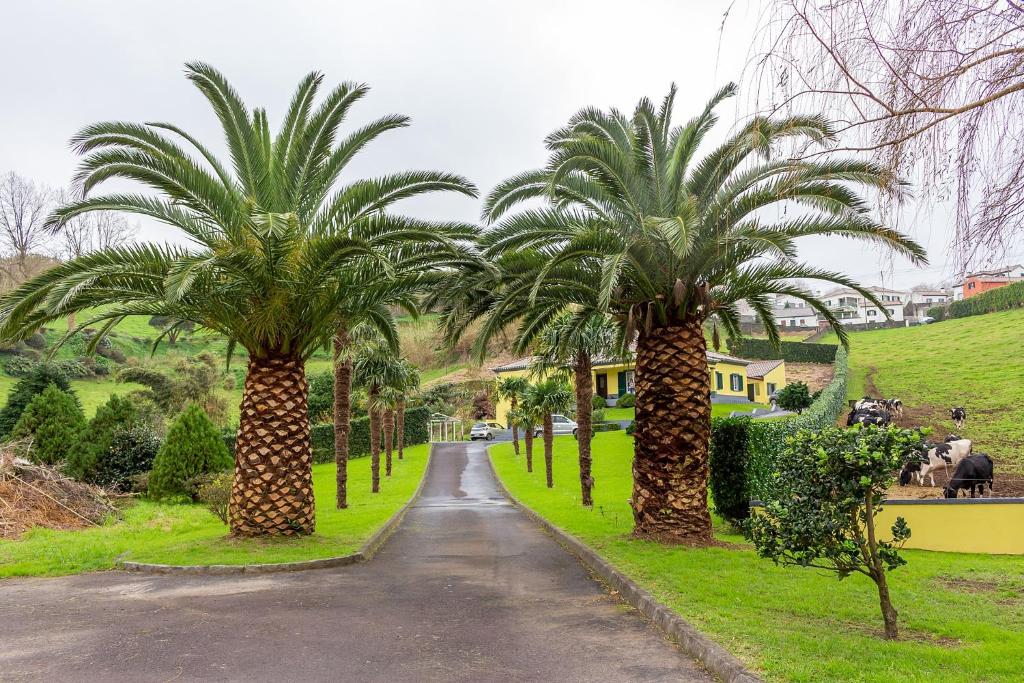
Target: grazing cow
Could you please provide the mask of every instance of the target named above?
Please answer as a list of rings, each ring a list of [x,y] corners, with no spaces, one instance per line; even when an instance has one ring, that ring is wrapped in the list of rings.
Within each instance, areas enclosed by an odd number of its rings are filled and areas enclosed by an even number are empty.
[[[888,410],[887,401],[884,399],[878,399],[865,396],[865,397],[855,402],[852,408],[856,411],[879,410]]]
[[[934,477],[934,471],[939,468],[945,468],[951,465],[956,465],[965,458],[971,455],[972,449],[972,441],[965,439],[939,444],[931,448],[919,458],[911,461],[906,464],[900,473],[899,482],[902,486],[908,485],[912,477],[918,481],[919,485],[923,485],[925,477],[930,477],[931,486],[935,486]]]
[[[897,398],[885,401],[886,407],[890,414],[898,420],[902,419],[903,415],[903,402]]]
[[[982,452],[968,457],[959,462],[953,476],[949,481],[943,492],[945,498],[957,498],[960,490],[965,489],[970,490],[970,494],[973,499],[977,490],[978,497],[984,497],[984,486],[987,482],[991,498],[994,469],[994,464],[990,457]]]
[[[886,426],[890,423],[890,417],[888,412],[881,410],[859,410],[855,409],[848,415],[847,426],[852,426],[855,424],[867,425]]]
[[[958,431],[962,429],[968,416],[964,407],[955,407],[951,409],[951,417]]]

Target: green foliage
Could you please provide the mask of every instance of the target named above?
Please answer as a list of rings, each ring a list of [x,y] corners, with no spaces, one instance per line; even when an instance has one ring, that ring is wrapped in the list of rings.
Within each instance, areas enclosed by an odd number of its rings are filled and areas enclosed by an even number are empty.
[[[599,423],[604,421],[606,416],[604,409],[596,409],[592,411],[591,416],[593,423]]]
[[[884,574],[906,563],[898,551],[910,536],[910,530],[902,516],[897,518],[891,529],[892,540],[881,540],[881,531],[874,528],[874,519],[898,471],[923,448],[923,436],[919,430],[874,427],[845,429],[832,427],[814,431],[802,430],[789,439],[776,476],[775,496],[764,501],[764,510],[746,521],[746,532],[760,556],[777,563],[820,568],[835,572],[840,580],[856,572],[866,575],[877,583],[884,610],[891,609]]]
[[[777,405],[785,410],[800,413],[811,405],[813,400],[806,383],[801,381],[790,383],[777,392]]]
[[[56,464],[65,458],[69,450],[80,438],[86,424],[81,408],[73,396],[51,383],[42,393],[35,395],[22,414],[12,433],[14,439],[31,439],[30,458],[35,462],[50,465]]]
[[[429,442],[429,422],[431,410],[425,407],[406,408],[403,433],[405,446]],[[332,423],[324,423],[311,426],[311,439],[315,463],[334,462],[334,431]],[[351,419],[349,437],[349,458],[354,459],[370,455],[370,433],[368,417]]]
[[[833,344],[808,343],[802,342],[782,341],[778,347],[766,339],[733,337],[727,340],[727,346],[731,354],[745,359],[765,359],[769,360],[780,359],[791,362],[830,363],[834,361],[838,346]]]
[[[22,355],[13,355],[4,361],[4,369],[8,375],[15,377],[25,377],[38,365],[38,361],[32,358]]]
[[[604,409],[608,407],[607,400],[603,397],[599,395],[595,394],[592,398],[592,408],[595,410],[599,410]]]
[[[28,346],[34,349],[41,350],[46,347],[46,338],[40,333],[36,332],[25,338],[24,343]]]
[[[308,393],[308,411],[311,423],[331,422],[333,418],[334,384],[333,372],[325,371],[308,375],[309,388]]]
[[[592,426],[592,430],[594,433],[601,432],[617,431],[622,429],[621,423],[613,422],[595,422]],[[632,422],[630,426],[632,426]]]
[[[228,515],[233,479],[232,473],[228,471],[203,474],[194,481],[196,497],[210,512],[224,523],[228,524]]]
[[[941,321],[946,319],[948,311],[947,310],[947,306],[936,306],[928,309],[926,315],[932,318],[936,321]]]
[[[628,426],[626,427],[625,432],[628,436],[634,436],[636,427],[635,428],[636,423],[634,419],[634,421],[630,422]]]
[[[617,399],[615,407],[618,408],[626,408],[635,407],[636,403],[636,398],[634,394],[630,393],[625,393]]]
[[[1024,307],[1024,282],[1018,282],[965,299],[951,302],[946,313],[946,319],[959,318]]]
[[[189,404],[170,427],[165,441],[156,456],[149,482],[149,496],[155,499],[160,499],[191,495],[189,482],[199,475],[227,470],[232,467],[232,458],[223,441],[220,432],[198,404]]]
[[[722,518],[735,525],[741,524],[749,515],[750,490],[748,484],[748,461],[749,429],[752,422],[748,417],[720,417],[712,419],[712,436],[710,444],[709,464],[710,472],[709,486],[715,509]]]
[[[177,361],[169,371],[161,368],[138,366],[124,368],[117,373],[118,382],[133,382],[148,387],[148,396],[168,415],[176,415],[191,403],[198,403],[212,420],[222,424],[226,418],[226,402],[219,392],[224,382],[225,374],[214,357],[206,352],[193,357],[183,358]]]
[[[145,423],[139,422],[115,433],[108,450],[98,457],[92,477],[93,482],[104,487],[120,491],[132,490],[134,479],[139,475],[150,470],[161,445],[161,439],[151,426]]]
[[[54,384],[61,390],[74,395],[70,385],[69,379],[63,371],[51,364],[40,364],[32,369],[27,376],[19,381],[11,391],[8,397],[7,403],[0,411],[0,439],[6,439],[11,433],[26,407],[36,395],[42,393],[50,384]],[[77,404],[79,399],[75,398]]]
[[[120,431],[129,428],[138,417],[132,399],[113,394],[107,402],[99,407],[83,433],[81,438],[68,452],[66,469],[70,476],[85,481],[94,482],[98,472],[100,460],[108,454],[115,435]]]

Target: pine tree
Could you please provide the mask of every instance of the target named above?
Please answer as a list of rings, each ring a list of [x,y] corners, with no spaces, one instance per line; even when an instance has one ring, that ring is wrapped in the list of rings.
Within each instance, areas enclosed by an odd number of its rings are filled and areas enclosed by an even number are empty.
[[[106,404],[99,407],[79,440],[67,454],[67,471],[71,476],[84,481],[94,481],[97,471],[99,460],[107,454],[115,436],[118,432],[128,428],[135,422],[137,415],[135,407],[131,400],[117,395],[112,395]]]
[[[14,439],[31,439],[30,457],[35,462],[52,466],[63,460],[71,447],[79,441],[82,432],[86,427],[84,415],[75,398],[70,394],[62,390],[55,384],[51,383],[40,393],[35,396],[23,411],[12,433]]]
[[[66,373],[51,364],[38,364],[25,377],[18,382],[8,396],[7,404],[0,411],[0,439],[6,439],[13,431],[23,412],[35,396],[39,395],[51,384],[55,384],[57,388],[71,395],[80,408],[80,403],[72,390]]]
[[[201,474],[226,470],[232,467],[233,461],[220,433],[201,407],[191,403],[174,422],[169,430],[164,444],[157,453],[149,481],[149,494],[152,498],[157,499],[189,494],[188,482]]]

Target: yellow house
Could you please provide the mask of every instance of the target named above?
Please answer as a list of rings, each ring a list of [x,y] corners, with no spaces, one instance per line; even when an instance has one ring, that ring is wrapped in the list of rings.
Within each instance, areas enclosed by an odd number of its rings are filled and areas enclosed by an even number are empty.
[[[710,373],[712,401],[720,397],[729,402],[741,402],[767,403],[771,393],[786,385],[785,364],[783,360],[766,360],[752,361],[708,350],[707,356]],[[625,394],[635,392],[634,375],[634,363],[612,359],[596,358],[593,363],[593,384],[595,393],[608,401],[609,406],[614,406],[618,398]],[[532,359],[528,357],[490,369],[498,375],[499,381],[508,377],[528,375]],[[495,408],[497,421],[507,425],[507,413],[511,405],[507,399],[500,399]]]

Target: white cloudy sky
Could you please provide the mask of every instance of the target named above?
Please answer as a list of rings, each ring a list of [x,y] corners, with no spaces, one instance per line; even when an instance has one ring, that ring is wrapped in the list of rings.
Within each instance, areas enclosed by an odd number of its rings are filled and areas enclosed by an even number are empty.
[[[81,126],[104,119],[173,121],[215,145],[218,126],[201,95],[182,76],[185,61],[205,60],[224,72],[250,105],[266,106],[273,122],[285,107],[298,80],[311,69],[324,72],[329,84],[348,79],[370,83],[372,93],[351,113],[350,126],[390,112],[412,116],[412,128],[390,133],[366,151],[352,168],[353,176],[413,168],[445,169],[468,176],[485,192],[504,177],[544,163],[543,137],[584,105],[630,109],[642,95],[660,99],[674,80],[681,88],[675,111],[680,121],[697,112],[709,95],[729,80],[740,80],[752,38],[757,0],[736,0],[721,44],[719,28],[730,0],[612,0],[488,2],[469,0],[334,2],[251,0],[120,0],[37,0],[4,4],[0,14],[0,172],[12,170],[53,186],[67,184],[77,163],[66,142]],[[952,227],[941,217],[905,226],[929,249],[932,266],[924,272],[856,245],[821,241],[806,244],[801,256],[819,265],[841,269],[870,284],[907,286],[946,275],[946,242]],[[475,220],[479,203],[459,197],[419,199],[402,208],[411,213]],[[742,96],[722,108],[721,134],[746,113]],[[177,239],[168,227],[144,223],[140,239]]]

